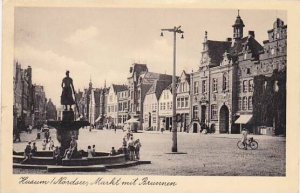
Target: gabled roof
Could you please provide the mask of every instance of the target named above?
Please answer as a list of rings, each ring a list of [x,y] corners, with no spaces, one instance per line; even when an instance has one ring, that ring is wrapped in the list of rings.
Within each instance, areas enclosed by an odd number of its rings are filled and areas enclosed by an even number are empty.
[[[165,89],[169,86],[171,81],[157,80],[153,83],[153,84],[151,88],[148,91],[146,95],[151,94],[153,94],[153,92],[156,96],[157,100],[158,100],[160,96],[164,89]]]
[[[250,50],[252,54],[255,59],[258,59],[259,55],[263,49],[263,48],[252,36],[249,36],[242,38],[242,40],[237,42],[231,47],[229,51],[230,55],[230,57],[234,60],[236,60],[238,55],[243,51],[243,49],[247,48],[248,46],[248,50]]]
[[[185,73],[186,79],[188,82],[189,84],[190,82],[190,75],[188,72],[187,74],[185,70],[183,70],[180,77],[178,78],[181,79],[183,73],[184,75]]]
[[[231,44],[231,42],[227,41],[219,41],[207,40],[208,52],[208,54],[211,60],[211,63],[215,64],[211,67],[219,65],[223,58],[223,53],[230,48]]]
[[[172,82],[172,75],[163,74],[151,72],[146,72],[140,77],[142,78],[142,82],[140,83],[145,84],[153,84],[154,82],[158,80],[163,81],[169,81],[171,80]]]
[[[115,93],[123,91],[128,90],[128,89],[127,85],[120,85],[112,84],[112,86],[114,90]]]

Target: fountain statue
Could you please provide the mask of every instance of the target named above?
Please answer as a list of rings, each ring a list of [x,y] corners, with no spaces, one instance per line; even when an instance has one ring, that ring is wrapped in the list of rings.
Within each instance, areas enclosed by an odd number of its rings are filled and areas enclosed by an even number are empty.
[[[61,146],[61,152],[65,152],[66,149],[69,148],[72,137],[75,137],[76,140],[78,140],[79,133],[79,129],[82,127],[90,125],[88,121],[80,120],[75,120],[75,116],[72,107],[75,103],[78,113],[79,117],[80,115],[77,103],[75,96],[75,92],[72,78],[70,78],[69,73],[71,72],[67,71],[66,76],[62,81],[61,87],[62,86],[61,104],[65,106],[65,108],[63,112],[62,113],[62,120],[60,121],[49,121],[46,123],[50,126],[54,127],[56,130],[57,136],[57,140],[60,142]],[[69,104],[69,109],[67,108],[68,106]],[[74,97],[73,99],[73,95],[74,93]]]

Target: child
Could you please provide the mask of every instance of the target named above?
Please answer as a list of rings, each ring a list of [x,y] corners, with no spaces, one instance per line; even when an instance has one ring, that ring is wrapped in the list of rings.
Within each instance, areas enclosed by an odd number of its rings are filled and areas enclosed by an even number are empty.
[[[114,147],[112,147],[110,154],[110,155],[114,156],[112,155],[116,155],[116,151]]]
[[[44,150],[46,150],[47,143],[45,139],[42,144],[42,150],[46,151]]]
[[[92,158],[93,157],[93,153],[91,147],[92,146],[88,146],[87,153],[87,158]]]

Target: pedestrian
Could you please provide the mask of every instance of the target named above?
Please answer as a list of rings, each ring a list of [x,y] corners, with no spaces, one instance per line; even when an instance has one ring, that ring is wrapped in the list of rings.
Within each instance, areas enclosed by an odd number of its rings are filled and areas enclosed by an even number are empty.
[[[96,156],[95,145],[93,145],[92,148],[92,155],[95,156]]]
[[[136,160],[139,160],[140,158],[140,152],[139,154],[140,150],[141,146],[142,146],[139,139],[138,138],[135,142],[135,154]]]
[[[32,125],[30,123],[28,127],[28,131],[31,135],[32,131]]]
[[[116,125],[114,128],[115,134],[117,130],[117,129]]]
[[[31,154],[32,156],[36,156],[37,151],[37,147],[35,142],[33,142],[33,144],[31,148]]]
[[[46,151],[44,150],[46,150],[47,143],[45,139],[42,144],[42,150]]]
[[[161,133],[163,134],[164,130],[163,126],[161,129]]]
[[[24,153],[24,160],[20,163],[22,164],[26,162],[31,159],[31,142],[28,142],[28,143],[25,148]]]
[[[129,159],[128,155],[127,144],[126,138],[124,136],[123,141],[122,147],[123,153],[124,155],[125,153],[125,159],[128,160]]]
[[[132,162],[134,160],[135,152],[134,153],[135,150],[133,137],[130,137],[129,141],[128,142],[129,156],[129,158]]]
[[[49,150],[53,150],[55,146],[54,143],[53,139],[50,137],[49,138]]]
[[[53,159],[55,160],[56,164],[57,165],[61,164],[61,160],[62,160],[60,148],[59,148],[57,145],[53,151]]]
[[[93,152],[90,145],[89,145],[87,149],[87,158],[92,158],[93,156]]]
[[[20,136],[20,132],[17,128],[15,131],[15,137],[14,141],[15,143],[18,139],[18,142],[21,142]]]
[[[110,155],[113,156],[117,154],[115,148],[113,146],[110,152]]]
[[[242,134],[242,142],[244,146],[244,149],[247,150],[247,137],[248,133],[246,129],[244,128],[243,127]]]
[[[49,138],[50,134],[48,128],[45,132],[46,143],[47,142],[48,143]]]

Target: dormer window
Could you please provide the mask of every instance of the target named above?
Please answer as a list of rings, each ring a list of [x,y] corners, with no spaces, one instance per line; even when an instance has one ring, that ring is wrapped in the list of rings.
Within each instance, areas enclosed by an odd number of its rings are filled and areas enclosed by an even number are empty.
[[[274,55],[275,53],[275,49],[273,47],[271,50],[271,54]]]

